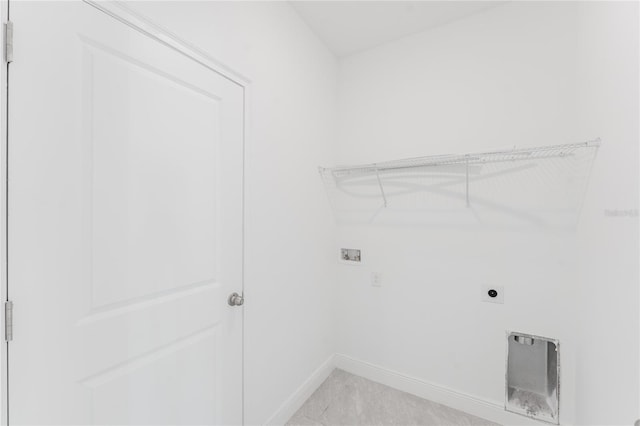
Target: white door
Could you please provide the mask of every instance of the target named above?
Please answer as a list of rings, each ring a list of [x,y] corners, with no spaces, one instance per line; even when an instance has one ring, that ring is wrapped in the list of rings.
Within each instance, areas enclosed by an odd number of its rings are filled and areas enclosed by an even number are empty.
[[[243,88],[157,40],[84,2],[28,2],[11,0],[10,18],[14,24],[14,60],[10,65],[9,83],[8,298],[14,302],[14,336],[9,345],[9,424],[237,424],[242,422],[242,308],[228,306],[227,297],[233,292],[242,293]]]

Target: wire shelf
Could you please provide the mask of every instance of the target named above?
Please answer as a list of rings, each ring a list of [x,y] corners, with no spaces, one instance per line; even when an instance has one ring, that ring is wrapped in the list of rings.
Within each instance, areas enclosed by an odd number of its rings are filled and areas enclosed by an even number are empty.
[[[600,144],[600,138],[588,142],[457,155],[438,155],[360,165],[319,168],[338,222],[440,223],[444,220],[454,224],[462,216],[466,222],[478,222],[496,224],[535,224],[541,226],[561,226],[575,224],[581,208],[593,162]]]

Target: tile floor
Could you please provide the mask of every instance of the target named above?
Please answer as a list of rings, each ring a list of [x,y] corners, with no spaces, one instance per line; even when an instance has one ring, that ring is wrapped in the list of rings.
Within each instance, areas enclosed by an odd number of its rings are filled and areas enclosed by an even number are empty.
[[[475,425],[498,426],[498,425],[478,417],[435,403],[340,370],[336,368],[327,379],[294,415],[286,424],[291,426],[312,425],[334,426],[341,425],[435,425]]]

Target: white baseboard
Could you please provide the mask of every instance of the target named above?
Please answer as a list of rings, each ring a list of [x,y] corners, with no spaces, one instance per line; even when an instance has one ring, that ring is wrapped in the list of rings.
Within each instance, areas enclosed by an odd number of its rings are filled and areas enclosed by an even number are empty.
[[[465,412],[502,425],[540,426],[547,423],[540,422],[505,411],[504,406],[500,403],[457,391],[443,386],[397,372],[360,360],[341,354],[336,354],[331,356],[311,374],[309,378],[292,394],[268,420],[264,425],[277,426],[284,425],[325,380],[336,367],[348,372],[385,385],[452,408]]]
[[[543,423],[505,411],[502,404],[464,393],[436,384],[402,374],[364,361],[358,360],[342,354],[335,354],[334,359],[335,367],[365,378],[443,405],[504,425],[539,425]]]
[[[278,409],[265,423],[265,425],[276,426],[280,426],[285,424],[300,408],[304,403],[327,378],[335,368],[334,355],[331,355],[328,359],[313,372],[309,377]]]

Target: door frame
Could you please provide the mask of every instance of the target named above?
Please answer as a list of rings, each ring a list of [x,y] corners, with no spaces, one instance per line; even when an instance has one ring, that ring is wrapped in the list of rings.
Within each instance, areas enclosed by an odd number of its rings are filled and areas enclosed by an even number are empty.
[[[250,113],[252,82],[245,74],[217,59],[213,56],[131,8],[121,0],[106,2],[94,0],[75,0],[81,1],[145,35],[159,43],[184,55],[240,87],[243,93],[242,176],[242,263],[241,290],[245,294],[245,261],[246,245],[245,222],[246,189],[245,185],[246,159],[246,149],[250,134]],[[2,65],[0,69],[0,182],[0,301],[3,305],[9,298],[8,251],[8,172],[9,126],[8,120],[10,72],[10,66],[4,58],[5,32],[3,27],[2,32]],[[4,339],[5,322],[4,307],[1,308],[0,325],[2,344],[0,352],[0,425],[9,425],[9,343]],[[245,418],[245,373],[244,357],[245,339],[245,316],[243,308],[242,313],[242,425]],[[4,24],[10,20],[10,2],[15,0],[0,0],[0,21]]]

